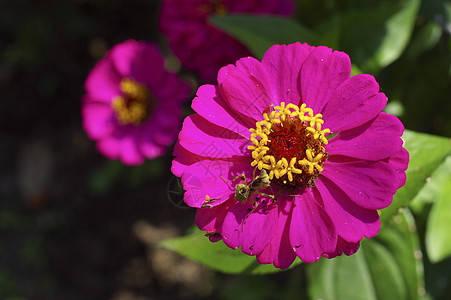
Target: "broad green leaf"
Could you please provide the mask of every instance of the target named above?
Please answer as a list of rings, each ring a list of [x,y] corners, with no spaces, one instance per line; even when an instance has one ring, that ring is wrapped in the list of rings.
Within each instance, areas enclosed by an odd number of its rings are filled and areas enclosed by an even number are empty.
[[[200,230],[196,229],[191,233],[185,236],[167,240],[160,243],[160,246],[164,247],[193,260],[204,264],[215,270],[225,273],[234,274],[261,274],[274,273],[283,271],[271,265],[265,265],[259,264],[254,256],[248,256],[239,250],[233,250],[228,247],[221,241],[214,243],[210,242],[208,238],[204,236]],[[291,268],[300,263],[300,259],[296,259]]]
[[[406,55],[410,60],[418,58],[419,55],[428,50],[434,47],[439,41],[442,35],[443,30],[440,25],[435,22],[430,21],[425,24],[416,31],[413,36],[411,43],[407,49]]]
[[[360,249],[357,253],[349,257],[340,257],[329,260],[323,258],[319,262],[309,265],[307,270],[308,272],[309,282],[308,286],[309,290],[310,298],[314,299],[337,300],[341,299],[370,300],[376,300],[375,291],[362,249]]]
[[[419,299],[418,291],[424,291],[423,285],[423,273],[422,266],[418,259],[421,255],[418,238],[414,230],[414,225],[412,216],[407,211],[398,216],[397,223],[393,222],[390,227],[386,227],[377,238],[363,241],[361,247],[356,254],[348,257],[344,256],[328,260],[324,259],[308,266],[309,290],[310,298],[315,299],[335,300],[344,299],[359,299],[372,300],[381,299],[386,300]]]
[[[404,146],[409,153],[410,157],[409,166],[406,172],[407,178],[406,184],[398,190],[394,197],[393,202],[390,206],[381,211],[381,219],[384,223],[402,207],[409,205],[410,203],[424,186],[429,176],[443,163],[447,156],[451,154],[451,140],[447,138],[424,134],[406,130],[403,136]]]
[[[352,61],[358,65],[364,72],[375,73],[393,62],[401,55],[408,43],[411,35],[420,4],[421,0],[404,0],[396,2],[382,2],[376,9],[357,10],[336,16],[339,21],[331,20],[331,24],[339,24],[340,30],[339,46],[351,56]]]
[[[446,160],[434,174],[427,185],[430,186],[431,194],[435,195],[436,199],[428,218],[425,239],[427,252],[431,262],[436,263],[446,258],[451,255],[451,236],[450,232],[451,216],[451,156],[448,156]]]
[[[224,16],[215,16],[210,18],[210,22],[236,38],[248,47],[257,58],[261,59],[268,48],[275,44],[287,44],[297,42],[305,42],[312,45],[317,44],[314,33],[294,20],[277,16],[258,16],[247,14],[229,14]]]
[[[407,295],[407,299],[414,299],[424,294],[424,274],[421,249],[414,218],[408,209],[407,209],[395,217],[387,226],[387,228],[383,227],[375,240],[384,245],[387,249],[394,257],[397,264],[399,265],[403,280],[406,287]]]
[[[424,186],[412,201],[410,205],[411,210],[415,213],[419,215],[424,211],[426,206],[435,203],[437,199],[446,187],[448,183],[448,178],[449,176],[447,168],[449,168],[449,162],[450,156],[447,156],[445,160],[435,171],[431,176],[427,178]]]

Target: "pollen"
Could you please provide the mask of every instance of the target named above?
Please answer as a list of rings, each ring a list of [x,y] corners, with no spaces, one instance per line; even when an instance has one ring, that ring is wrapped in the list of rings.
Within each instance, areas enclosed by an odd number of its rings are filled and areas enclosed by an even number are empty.
[[[252,159],[251,166],[266,170],[271,181],[283,187],[289,187],[293,188],[307,186],[313,186],[315,180],[324,169],[324,164],[328,156],[324,147],[328,142],[326,135],[330,133],[329,129],[323,129],[324,121],[321,114],[314,114],[312,109],[307,107],[305,103],[300,106],[295,105],[291,103],[287,104],[281,102],[279,106],[271,106],[264,111],[262,115],[263,119],[257,122],[255,128],[250,129],[251,134],[250,141],[253,143],[247,148],[252,151]]]
[[[131,125],[137,126],[141,124],[145,120],[146,120],[151,113],[153,103],[148,90],[144,84],[135,81],[129,78],[125,78],[120,82],[120,87],[122,94],[114,99],[111,105],[116,114],[119,124],[124,125],[133,124]]]
[[[210,3],[201,5],[199,8],[200,13],[211,14],[221,16],[226,15],[228,12],[228,8],[223,4],[221,0],[210,0]]]

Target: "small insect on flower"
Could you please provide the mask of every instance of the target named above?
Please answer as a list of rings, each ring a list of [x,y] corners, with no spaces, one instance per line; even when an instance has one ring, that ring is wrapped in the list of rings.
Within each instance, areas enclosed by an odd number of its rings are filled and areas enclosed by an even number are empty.
[[[211,231],[207,231],[205,235],[207,237],[220,237],[221,235],[217,232]]]
[[[251,202],[254,207],[257,204],[253,198],[254,195],[257,194],[261,196],[265,196],[270,198],[275,199],[274,195],[270,195],[263,193],[259,192],[259,190],[263,190],[269,187],[271,182],[267,173],[265,169],[262,169],[259,176],[255,177],[255,169],[254,172],[254,178],[250,184],[248,185],[244,174],[240,174],[231,181],[232,182],[239,178],[242,180],[243,184],[236,184],[235,189],[235,199],[242,203],[246,203],[247,201]],[[225,182],[229,182],[223,178],[222,178]]]
[[[220,199],[211,198],[209,195],[207,195],[205,196],[206,200],[202,203],[201,208],[212,208],[211,204],[210,206],[209,204],[214,202]]]

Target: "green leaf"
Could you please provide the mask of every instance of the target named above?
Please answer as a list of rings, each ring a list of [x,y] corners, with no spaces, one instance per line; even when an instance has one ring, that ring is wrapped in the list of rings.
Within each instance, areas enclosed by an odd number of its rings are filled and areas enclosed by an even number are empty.
[[[208,238],[204,236],[200,230],[196,229],[191,233],[185,236],[167,240],[160,243],[160,246],[164,247],[193,260],[204,264],[215,270],[225,273],[234,274],[262,274],[275,273],[283,270],[276,268],[272,265],[265,265],[259,264],[254,256],[249,256],[245,254],[240,250],[233,250],[225,245],[222,241],[214,243],[210,242]],[[290,268],[301,263],[297,258]]]
[[[436,263],[446,258],[451,255],[451,236],[450,232],[451,216],[451,156],[449,156],[443,164],[437,170],[433,175],[428,183],[431,193],[436,197],[436,201],[432,208],[428,218],[425,239],[427,252],[431,262]]]
[[[404,0],[396,2],[387,1],[380,4],[376,9],[357,10],[337,16],[339,21],[333,20],[329,20],[330,24],[338,24],[340,29],[339,47],[349,54],[350,54],[352,61],[358,65],[364,72],[377,73],[380,69],[385,67],[397,59],[402,54],[408,43],[413,30],[414,24],[421,2],[420,0]]]
[[[384,245],[393,256],[400,269],[407,292],[407,299],[414,299],[424,294],[424,274],[421,249],[414,218],[408,209],[407,209],[398,215],[385,227],[384,226],[375,240]]]
[[[440,25],[435,22],[429,21],[421,27],[415,32],[413,37],[411,43],[407,49],[406,55],[410,60],[417,59],[419,55],[428,50],[434,47],[439,41],[442,35],[443,30]]]
[[[403,136],[404,146],[409,153],[410,157],[409,166],[406,172],[407,178],[406,184],[398,190],[394,197],[393,202],[390,206],[380,211],[381,215],[381,221],[386,222],[401,208],[410,204],[410,203],[425,185],[428,177],[443,163],[447,156],[451,154],[451,140],[447,138],[424,134],[406,130]]]
[[[361,247],[356,254],[348,257],[343,256],[332,259],[323,259],[316,263],[309,265],[307,269],[309,281],[309,294],[312,299],[324,299],[328,300],[351,299],[373,300],[380,299],[388,300],[415,299],[419,297],[418,291],[424,292],[423,272],[421,263],[418,259],[421,255],[418,238],[413,228],[415,228],[412,216],[407,211],[398,216],[397,223],[393,222],[390,227],[386,227],[377,238],[363,241]]]
[[[315,36],[313,32],[292,19],[275,16],[257,16],[249,14],[229,14],[222,16],[214,16],[210,18],[210,22],[236,38],[250,49],[257,58],[261,59],[268,48],[275,44],[287,44],[297,42],[305,42],[313,45],[317,44]]]

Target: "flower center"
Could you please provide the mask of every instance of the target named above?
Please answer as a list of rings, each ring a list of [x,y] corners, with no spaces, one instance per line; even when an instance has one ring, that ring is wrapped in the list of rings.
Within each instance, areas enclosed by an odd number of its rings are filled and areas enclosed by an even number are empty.
[[[313,115],[313,110],[309,108],[304,103],[299,107],[291,103],[287,104],[281,102],[280,106],[270,106],[263,114],[264,120],[256,122],[256,128],[251,128],[251,140],[254,145],[248,146],[248,150],[252,150],[252,156],[253,160],[251,164],[252,168],[256,166],[261,170],[266,169],[272,183],[278,184],[281,188],[292,188],[308,186],[312,186],[315,180],[323,169],[323,165],[327,158],[327,154],[324,147],[328,142],[325,136],[331,130],[322,128],[324,121],[321,114]]]
[[[226,15],[228,11],[227,7],[224,4],[223,5],[221,0],[212,0],[208,1],[211,3],[207,4],[204,4],[198,8],[203,13],[210,14],[208,15],[212,14],[220,16]]]
[[[122,125],[132,124],[136,126],[140,125],[152,112],[154,104],[151,98],[148,90],[144,85],[129,78],[125,78],[120,82],[120,87],[123,94],[115,98],[112,103],[112,107],[116,114],[118,122]]]

